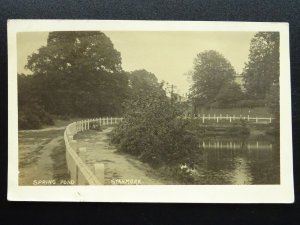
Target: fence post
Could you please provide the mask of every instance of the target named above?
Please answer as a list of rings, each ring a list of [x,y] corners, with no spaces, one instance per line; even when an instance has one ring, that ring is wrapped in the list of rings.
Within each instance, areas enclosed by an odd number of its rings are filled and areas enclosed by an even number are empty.
[[[205,115],[204,113],[202,116],[202,121],[204,124],[205,117],[204,119]]]
[[[248,122],[250,120],[250,116],[248,114]]]
[[[270,123],[272,123],[272,118],[270,116]]]
[[[256,123],[258,123],[258,118],[256,116]]]
[[[217,124],[218,122],[219,117],[215,118],[217,119]]]
[[[87,128],[89,131],[90,125],[89,127],[90,123],[90,119],[88,119],[87,122]]]
[[[230,120],[230,124],[231,122],[231,116],[229,118]]]

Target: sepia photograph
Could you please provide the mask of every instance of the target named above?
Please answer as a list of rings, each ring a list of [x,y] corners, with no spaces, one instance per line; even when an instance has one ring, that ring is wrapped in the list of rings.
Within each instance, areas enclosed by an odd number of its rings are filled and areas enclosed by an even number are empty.
[[[114,26],[101,29],[77,29],[74,22],[73,29],[29,30],[19,30],[15,32],[15,54],[16,108],[17,117],[14,122],[17,127],[15,163],[17,167],[17,187],[90,186],[127,186],[137,188],[147,186],[160,187],[243,186],[282,186],[284,176],[282,165],[292,161],[290,142],[282,137],[283,132],[292,132],[282,127],[281,118],[287,118],[285,127],[290,125],[290,115],[282,114],[282,99],[288,105],[282,95],[283,91],[281,81],[282,76],[289,83],[289,70],[282,74],[283,57],[282,48],[282,32],[277,29],[193,29],[148,29],[118,29]],[[283,139],[290,144],[281,143]],[[292,168],[291,163],[285,167]]]

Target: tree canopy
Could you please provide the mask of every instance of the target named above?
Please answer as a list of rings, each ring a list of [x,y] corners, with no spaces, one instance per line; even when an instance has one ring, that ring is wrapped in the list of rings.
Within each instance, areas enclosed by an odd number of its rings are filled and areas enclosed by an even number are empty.
[[[234,78],[236,73],[233,67],[230,63],[224,56],[217,52],[213,50],[208,50],[210,51],[205,51],[198,54],[194,61],[194,67],[192,73],[192,80],[193,82],[192,87],[192,91],[191,95],[194,100],[194,105],[208,105],[214,102],[221,98],[220,91],[225,92],[225,88],[227,89],[226,92],[227,93],[233,88],[229,87],[233,84],[236,89],[236,85],[234,83]]]
[[[50,32],[47,41],[47,45],[42,47],[35,53],[28,57],[28,64],[25,66],[33,72],[31,80],[32,91],[31,96],[39,99],[39,104],[48,112],[52,114],[74,116],[89,117],[105,115],[119,115],[122,111],[122,103],[127,96],[128,88],[128,79],[121,66],[121,55],[114,47],[109,38],[103,32],[82,32]]]
[[[35,74],[55,74],[59,73],[65,75],[80,72],[107,72],[111,73],[116,72],[121,72],[121,56],[119,52],[115,50],[111,41],[105,34],[99,31],[84,32],[78,31],[69,31],[65,32],[50,32],[47,41],[47,45],[40,48],[37,53],[34,53],[28,57],[28,64],[25,66]]]
[[[265,99],[268,91],[270,91],[271,86],[279,83],[279,32],[257,32],[251,41],[250,47],[250,51],[248,61],[245,65],[243,72],[244,82],[245,89],[248,96],[253,99]]]
[[[157,92],[161,92],[163,91],[162,86],[163,85],[158,82],[158,80],[154,74],[143,69],[144,70],[136,70],[128,73],[129,84],[130,90],[132,97],[140,95],[146,93]]]

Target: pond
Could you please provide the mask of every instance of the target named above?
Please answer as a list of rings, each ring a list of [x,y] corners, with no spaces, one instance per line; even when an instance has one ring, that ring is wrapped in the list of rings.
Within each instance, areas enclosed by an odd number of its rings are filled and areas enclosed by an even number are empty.
[[[200,184],[237,184],[235,185],[244,184],[280,184],[280,175],[279,144],[273,139],[262,137],[255,139],[242,139],[226,138],[218,138],[202,140],[200,144],[203,150],[202,162],[197,165],[197,174],[195,183]]]

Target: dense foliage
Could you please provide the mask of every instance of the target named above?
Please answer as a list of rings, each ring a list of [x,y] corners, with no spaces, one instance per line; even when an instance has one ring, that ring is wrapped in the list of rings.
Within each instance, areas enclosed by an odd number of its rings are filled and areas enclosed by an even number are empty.
[[[266,99],[266,104],[275,119],[273,122],[274,128],[276,134],[279,135],[280,127],[280,112],[279,95],[280,97],[279,90],[279,85],[277,84],[273,84],[267,94]]]
[[[275,83],[276,86],[279,82],[279,32],[258,32],[251,41],[250,48],[250,52],[248,61],[245,66],[243,73],[244,80],[245,84],[246,93],[250,99],[265,99],[270,89]]]
[[[29,76],[28,77],[23,74],[18,75],[18,84],[19,88],[18,93],[18,111],[19,127],[23,129],[33,129],[40,128],[44,124],[50,125],[54,123],[50,115],[46,112],[41,103],[39,97],[34,94],[35,90],[34,89],[33,81],[33,77]]]
[[[115,50],[110,39],[101,32],[50,32],[47,41],[47,45],[40,48],[37,53],[33,53],[28,59],[28,64],[25,66],[32,71],[32,75],[28,76],[19,76],[19,82],[18,87],[20,93],[27,91],[25,95],[20,97],[19,103],[20,121],[20,128],[29,128],[21,121],[32,123],[27,119],[36,114],[34,111],[44,111],[49,115],[90,117],[101,116],[111,116],[120,115],[123,109],[122,105],[128,94],[128,77],[121,67],[121,57],[119,52]],[[32,127],[37,128],[40,126],[34,123]],[[39,113],[41,119],[44,113]]]
[[[243,79],[243,85],[234,81],[236,73],[230,62],[219,53],[212,50],[199,53],[194,61],[194,67],[191,73],[192,77],[192,88],[191,97],[193,101],[194,110],[197,112],[198,107],[220,108],[241,107],[263,107],[267,106],[273,113],[276,118],[279,117],[274,110],[276,109],[279,113],[279,32],[258,32],[253,37],[250,44],[250,51],[248,61],[245,65],[242,75]]]
[[[228,60],[224,58],[224,56],[213,50],[205,51],[198,54],[194,61],[194,67],[192,73],[192,82],[193,80],[191,97],[192,97],[195,106],[209,106],[212,104],[217,104],[223,106],[239,100],[242,94],[240,86],[234,82],[234,80],[236,73],[233,67]]]
[[[130,100],[127,104],[125,116],[125,121],[116,128],[113,134],[113,143],[117,144],[120,150],[124,152],[129,153],[138,157],[142,160],[149,163],[154,166],[171,165],[178,165],[181,163],[185,163],[192,164],[195,160],[199,160],[199,157],[195,157],[195,154],[200,154],[198,147],[198,142],[195,136],[186,130],[186,122],[177,117],[182,114],[177,104],[171,101],[162,89],[158,90],[156,85],[151,91],[142,93],[135,98]]]

